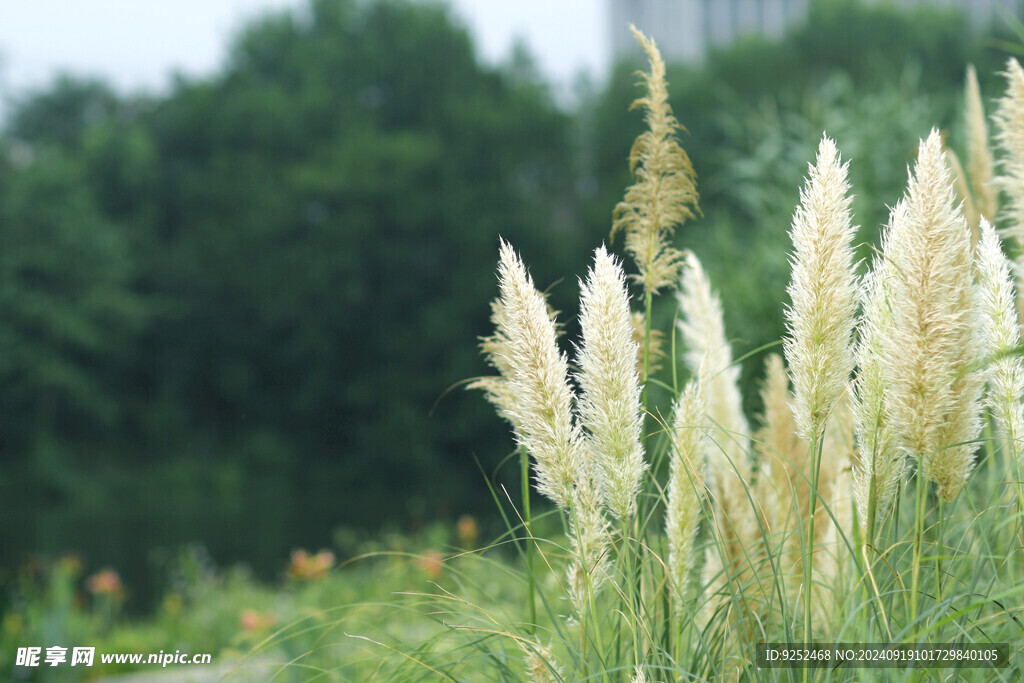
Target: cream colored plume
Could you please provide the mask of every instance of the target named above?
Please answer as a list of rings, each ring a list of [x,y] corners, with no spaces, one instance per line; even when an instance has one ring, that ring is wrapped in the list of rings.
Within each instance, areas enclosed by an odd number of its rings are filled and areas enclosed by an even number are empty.
[[[893,336],[892,292],[888,291],[896,275],[893,264],[880,257],[876,258],[872,271],[865,276],[862,288],[865,294],[861,319],[858,327],[859,339],[856,349],[858,369],[853,406],[854,431],[856,435],[859,455],[854,462],[852,473],[854,492],[861,529],[868,530],[869,510],[873,510],[876,519],[884,513],[897,491],[904,472],[905,456],[897,441],[885,403],[887,388],[881,358],[884,352],[883,342]],[[892,233],[892,223],[905,220],[906,205],[901,201],[892,211],[889,225],[883,239],[887,240]]]
[[[921,145],[905,199],[906,211],[895,211],[882,253],[893,266],[885,285],[891,295],[890,309],[893,319],[890,333],[881,341],[881,362],[886,390],[886,412],[901,446],[919,461],[919,469],[925,478],[936,483],[940,497],[951,501],[963,487],[971,470],[981,426],[979,401],[983,382],[977,367],[977,299],[972,278],[972,262],[969,229],[954,200],[950,177],[938,131],[934,130]]]
[[[494,334],[483,339],[480,344],[481,350],[488,364],[498,371],[500,376],[481,377],[468,384],[467,389],[478,389],[484,391],[485,398],[494,406],[499,416],[509,422],[514,430],[517,426],[514,419],[516,400],[512,393],[509,380],[512,371],[508,361],[509,352],[508,345],[508,322],[503,301],[499,298],[491,302],[491,321],[495,328]]]
[[[705,476],[707,452],[707,443],[704,430],[706,410],[699,379],[690,380],[677,402],[674,411],[671,435],[670,475],[667,494],[666,533],[669,545],[668,571],[677,618],[684,613],[687,585],[696,555],[694,544],[705,492]]]
[[[976,268],[980,299],[983,351],[989,362],[987,368],[988,392],[986,402],[1002,433],[1007,436],[1012,445],[1014,458],[1020,452],[1019,439],[1024,438],[1024,406],[1020,403],[1024,392],[1024,368],[1018,350],[1021,344],[1021,336],[1015,306],[1010,264],[1003,252],[1000,241],[993,227],[986,220],[981,221],[981,238],[976,254]]]
[[[499,417],[509,422],[515,430],[517,426],[514,420],[514,408],[517,402],[510,383],[512,371],[509,364],[508,333],[508,318],[503,301],[500,296],[491,302],[491,314],[490,319],[495,329],[492,335],[481,339],[480,348],[487,363],[499,372],[499,376],[487,376],[478,378],[466,385],[468,390],[482,390],[486,399],[494,406]],[[556,318],[557,312],[550,307],[545,298],[545,306],[548,316],[555,328],[556,336],[560,331]]]
[[[1005,94],[999,101],[993,118],[997,128],[996,139],[1004,154],[1000,162],[996,185],[1006,193],[1009,224],[1008,231],[1019,244],[1024,244],[1024,175],[1024,70],[1016,59],[1010,58],[1004,73],[1007,85]]]
[[[632,106],[643,108],[648,129],[637,138],[630,153],[630,168],[636,182],[627,189],[624,199],[614,210],[612,237],[620,230],[625,230],[625,249],[634,259],[639,271],[636,277],[647,293],[655,293],[663,287],[676,285],[682,255],[668,242],[676,227],[696,215],[698,198],[693,167],[689,158],[676,139],[676,134],[681,128],[669,105],[664,63],[654,42],[633,28],[633,33],[650,60],[650,73],[641,73],[647,94],[636,100]]]
[[[578,382],[582,393],[579,405],[581,420],[586,432],[585,439],[603,499],[611,513],[620,520],[628,519],[634,512],[641,479],[646,469],[641,442],[643,420],[641,402],[641,390],[636,368],[637,346],[634,341],[627,287],[621,267],[602,245],[595,253],[595,261],[586,282],[582,283],[580,322],[583,341],[578,354]]]
[[[525,655],[526,670],[530,677],[531,683],[553,683],[566,680],[564,671],[557,661],[549,648],[537,642],[517,640]]]
[[[730,613],[729,624],[746,638],[754,632],[756,619],[760,617],[765,598],[757,579],[766,555],[760,524],[762,515],[754,492],[750,461],[750,431],[742,409],[742,401],[738,386],[740,368],[733,364],[730,347],[724,332],[721,305],[697,257],[688,251],[678,294],[681,316],[679,325],[687,351],[684,358],[692,374],[699,376],[707,412],[708,479],[716,540],[709,548],[704,575],[713,594],[708,609],[716,609],[722,599],[720,593],[727,575],[730,582],[739,587],[740,601]]]
[[[996,141],[1003,151],[995,184],[1005,193],[1006,207],[1006,221],[1005,234],[1014,240],[1017,251],[1024,255],[1024,70],[1016,59],[1010,58],[1004,74],[1007,85],[1005,94],[999,101],[993,118],[996,126]],[[1019,254],[1016,259],[1016,278],[1018,317],[1024,320],[1024,279],[1020,276],[1024,269],[1024,260]]]
[[[685,266],[680,281],[680,291],[677,296],[681,314],[678,324],[686,349],[684,359],[692,374],[698,374],[705,361],[710,378],[705,390],[709,416],[716,426],[713,440],[720,444],[736,467],[744,467],[749,449],[749,427],[742,410],[742,399],[739,389],[740,366],[733,363],[730,345],[725,333],[721,302],[696,255],[688,251],[685,255]]]
[[[967,137],[967,172],[978,212],[990,221],[994,220],[998,211],[998,190],[993,180],[994,172],[994,162],[989,143],[989,134],[976,71],[973,65],[968,65],[966,73],[965,98],[965,126]]]
[[[788,290],[792,303],[786,310],[787,332],[784,349],[794,386],[794,412],[798,431],[805,439],[820,438],[825,420],[848,381],[853,368],[851,340],[857,306],[856,277],[851,243],[855,232],[850,220],[850,198],[848,194],[847,165],[842,164],[834,142],[824,136],[819,146],[816,162],[810,169],[790,231],[793,246],[791,279]]]
[[[507,364],[509,388],[515,404],[508,408],[509,418],[516,427],[517,440],[534,459],[537,490],[565,509],[571,504],[574,486],[585,475],[582,436],[572,417],[573,392],[568,382],[566,357],[558,350],[554,323],[549,316],[543,297],[535,288],[523,264],[510,245],[503,241],[500,248],[499,281],[505,324],[505,348],[502,363]]]

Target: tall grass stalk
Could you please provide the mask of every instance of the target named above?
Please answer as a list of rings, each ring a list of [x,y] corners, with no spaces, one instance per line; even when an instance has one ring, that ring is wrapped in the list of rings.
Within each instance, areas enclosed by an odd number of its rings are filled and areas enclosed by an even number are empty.
[[[532,529],[532,521],[530,499],[529,456],[525,448],[519,447],[521,470],[521,497],[524,517],[523,526],[525,537],[525,542],[527,590],[527,601],[529,612],[529,622],[526,631],[531,635],[535,635],[537,622],[533,552],[534,539]]]

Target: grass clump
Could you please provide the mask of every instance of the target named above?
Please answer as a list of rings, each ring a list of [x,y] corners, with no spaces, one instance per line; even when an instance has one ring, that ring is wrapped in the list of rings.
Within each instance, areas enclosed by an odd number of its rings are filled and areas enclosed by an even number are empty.
[[[646,332],[637,336],[620,265],[601,247],[582,293],[578,372],[573,376],[557,346],[554,321],[510,244],[501,244],[501,297],[494,305],[497,330],[488,353],[502,375],[476,384],[503,383],[504,395],[488,394],[513,427],[523,457],[532,457],[538,489],[556,503],[566,541],[541,537],[528,514],[509,524],[526,561],[530,601],[544,606],[488,631],[494,638],[514,641],[521,654],[506,672],[536,680],[666,680],[789,674],[756,669],[752,653],[757,642],[1011,643],[1011,654],[1024,639],[1019,620],[1021,555],[1016,467],[1023,366],[1008,263],[987,215],[999,203],[992,187],[1012,188],[1013,161],[1002,161],[1011,178],[989,180],[993,165],[974,72],[968,72],[969,174],[949,159],[938,130],[922,139],[905,197],[893,209],[868,273],[857,274],[849,179],[836,142],[824,135],[794,216],[785,355],[767,354],[760,426],[750,428],[737,381],[744,357],[734,361],[719,299],[695,254],[676,250],[669,238],[676,226],[698,215],[695,174],[675,135],[680,128],[667,106],[663,66],[653,42],[638,34],[652,66],[643,79],[648,129],[636,141],[629,165],[637,180],[615,212],[613,233],[623,230],[637,273]],[[679,286],[678,335],[671,335],[671,385],[651,377],[651,300],[660,290]],[[647,400],[652,383],[676,396],[667,417]],[[1017,676],[1022,662],[1014,654],[1010,669],[959,671],[983,679]],[[997,119],[1001,141],[1013,142],[1013,117],[1006,104]],[[977,199],[978,220],[962,211],[953,183]],[[492,678],[502,680],[500,645],[487,646]],[[835,668],[827,676],[854,679],[857,669]],[[982,432],[989,413],[999,430]],[[895,669],[897,678],[916,676],[911,669]]]

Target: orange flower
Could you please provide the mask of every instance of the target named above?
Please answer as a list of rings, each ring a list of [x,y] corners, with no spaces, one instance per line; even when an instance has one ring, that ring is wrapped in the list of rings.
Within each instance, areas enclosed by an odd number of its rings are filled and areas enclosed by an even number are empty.
[[[479,536],[479,530],[475,518],[467,514],[462,516],[457,520],[456,531],[457,538],[462,547],[467,548],[475,547],[477,541]]]
[[[443,571],[443,564],[444,560],[441,554],[433,550],[429,550],[424,553],[418,558],[417,563],[419,567],[427,577],[432,580],[440,577]]]
[[[124,591],[122,583],[118,574],[114,569],[106,568],[89,577],[86,581],[86,586],[89,591],[95,595],[106,595],[117,598],[123,597]]]
[[[323,550],[315,555],[311,555],[303,549],[299,549],[292,552],[288,573],[291,578],[307,580],[323,578],[335,563],[335,556],[331,551]]]
[[[275,624],[276,620],[274,614],[264,613],[251,608],[243,610],[240,614],[240,626],[243,631],[249,633],[267,630]]]

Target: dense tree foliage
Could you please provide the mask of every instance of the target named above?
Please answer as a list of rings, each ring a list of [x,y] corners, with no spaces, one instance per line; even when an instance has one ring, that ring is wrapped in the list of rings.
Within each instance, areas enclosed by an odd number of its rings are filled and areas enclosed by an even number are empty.
[[[208,516],[217,522],[265,518],[279,558],[306,533],[310,543],[326,543],[331,525],[414,521],[481,507],[487,496],[473,457],[489,472],[509,448],[482,400],[458,390],[439,400],[446,388],[485,370],[473,342],[486,332],[499,234],[513,240],[530,255],[539,282],[550,282],[585,258],[574,218],[569,123],[538,82],[479,65],[467,33],[440,8],[403,2],[314,1],[303,12],[272,15],[247,28],[234,43],[227,66],[215,78],[179,82],[169,96],[153,101],[121,101],[101,84],[64,79],[17,106],[6,134],[7,163],[0,176],[0,250],[3,405],[0,434],[6,452],[0,505],[38,510],[43,505],[81,511],[77,488],[89,488],[88,502],[114,513],[166,501],[170,518]],[[133,484],[96,473],[103,466],[132,473]],[[555,297],[572,300],[566,286]]]

